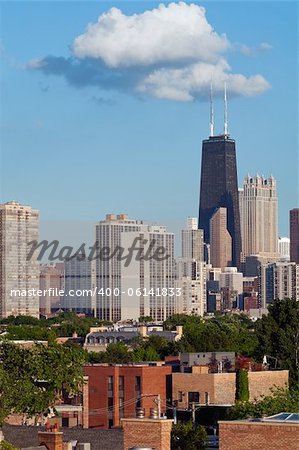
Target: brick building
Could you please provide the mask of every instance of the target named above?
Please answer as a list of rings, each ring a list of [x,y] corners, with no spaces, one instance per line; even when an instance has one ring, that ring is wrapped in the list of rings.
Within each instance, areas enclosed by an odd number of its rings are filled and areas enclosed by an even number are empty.
[[[235,403],[236,380],[235,373],[208,373],[208,368],[201,366],[192,366],[192,373],[172,373],[172,385],[173,401],[177,403],[179,409],[188,409],[191,402],[199,403],[203,405],[231,405]]]
[[[136,417],[136,408],[141,407],[145,409],[145,416],[149,416],[150,412],[150,408],[156,407],[157,396],[160,394],[162,414],[166,411],[166,402],[171,400],[171,376],[172,368],[168,366],[128,365],[115,365],[95,364],[84,366],[85,375],[88,376],[88,419],[90,428],[101,428],[106,429],[120,425],[120,418]]]
[[[203,405],[232,405],[235,403],[236,391],[236,372],[220,373],[208,373],[208,368],[203,366],[192,366],[192,372],[186,373],[172,373],[172,398],[177,404],[179,409],[186,409],[190,407],[190,403],[194,402]],[[271,395],[271,389],[275,386],[284,388],[288,383],[288,370],[280,370],[278,371],[248,371],[249,393],[249,400],[252,401],[259,398],[263,395]]]
[[[295,414],[282,413],[268,418],[254,420],[232,421],[219,421],[219,450],[261,450],[270,449],[281,450],[294,449],[298,448],[299,436],[299,425],[298,420],[292,420],[292,416],[299,416]]]

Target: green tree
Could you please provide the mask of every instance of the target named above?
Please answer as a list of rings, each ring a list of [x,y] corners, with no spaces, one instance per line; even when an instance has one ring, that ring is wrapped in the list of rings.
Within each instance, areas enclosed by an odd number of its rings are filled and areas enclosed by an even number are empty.
[[[171,440],[171,450],[202,450],[206,448],[207,435],[205,430],[203,426],[198,425],[194,427],[191,421],[189,422],[179,422],[172,427]]]
[[[59,345],[45,346],[41,345],[37,345],[31,349],[22,348],[9,342],[2,342],[0,349],[0,361],[1,365],[0,376],[0,420],[2,423],[7,415],[13,412],[30,416],[40,415],[46,412],[49,407],[53,405],[55,401],[59,396],[63,386],[71,393],[75,394],[78,393],[83,383],[83,367],[86,353],[81,349]]]
[[[299,365],[298,351],[299,349],[299,302],[293,299],[285,299],[283,300],[275,300],[272,305],[269,305],[269,312],[267,316],[264,315],[256,324],[256,334],[259,344],[256,350],[256,357],[262,360],[264,354],[277,358],[279,368],[290,370],[290,383],[292,387],[298,383]]]
[[[236,385],[236,399],[239,400],[244,401],[248,401],[249,399],[249,387],[248,374],[247,370],[243,369],[241,369],[237,371]]]
[[[272,394],[261,398],[260,400],[254,402],[246,401],[237,401],[235,405],[230,409],[229,418],[233,420],[241,419],[245,419],[250,417],[259,418],[264,415],[269,416],[283,412],[294,413],[299,413],[299,390],[290,390],[276,387],[272,390]]]
[[[0,442],[0,450],[19,450],[19,449],[15,447],[10,443],[4,440]]]
[[[108,344],[106,351],[103,355],[103,362],[110,363],[117,363],[115,364],[127,363],[131,361],[130,353],[127,346],[124,343],[120,342],[118,343],[114,343]]]

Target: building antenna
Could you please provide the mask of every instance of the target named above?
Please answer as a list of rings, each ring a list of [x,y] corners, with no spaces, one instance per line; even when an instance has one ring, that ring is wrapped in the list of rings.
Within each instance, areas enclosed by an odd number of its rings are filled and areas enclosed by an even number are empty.
[[[213,137],[214,135],[214,121],[213,104],[213,85],[211,80],[210,89],[210,136]]]
[[[227,94],[226,83],[225,81],[224,88],[224,135],[227,136],[228,134],[228,122],[227,105]]]

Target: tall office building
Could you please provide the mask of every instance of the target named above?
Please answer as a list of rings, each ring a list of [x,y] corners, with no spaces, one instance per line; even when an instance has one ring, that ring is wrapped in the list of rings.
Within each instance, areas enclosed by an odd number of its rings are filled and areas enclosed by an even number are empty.
[[[290,211],[290,261],[299,264],[299,208],[295,208]]]
[[[278,250],[280,258],[281,259],[290,261],[290,239],[287,237],[279,237],[278,242]]]
[[[176,297],[176,308],[175,312],[179,314],[193,314],[203,316],[207,309],[207,292],[206,288],[207,278],[207,268],[205,262],[187,258],[176,258],[176,287],[181,290],[181,295]]]
[[[187,220],[187,229],[182,230],[182,258],[189,258],[194,259],[198,261],[204,261],[204,249],[203,230],[198,229],[198,222],[197,218],[189,217]]]
[[[231,265],[232,261],[232,239],[227,228],[227,209],[220,206],[213,215],[210,221],[210,262],[213,267],[218,267],[222,269]]]
[[[228,132],[226,90],[225,91],[225,110],[224,133],[225,134],[214,136],[213,105],[211,94],[210,134],[209,139],[204,140],[202,146],[201,182],[200,187],[199,222],[199,228],[204,229],[204,240],[208,245],[210,242],[210,219],[218,208],[223,207],[227,209],[227,228],[232,240],[232,265],[239,267],[241,255],[241,239],[239,206],[236,155],[235,142],[230,136]]]
[[[35,253],[28,262],[27,257],[29,250],[28,242],[39,239],[39,212],[33,209],[29,206],[25,206],[15,202],[8,202],[0,206],[0,317],[4,318],[10,315],[29,315],[39,317],[39,298],[36,293],[27,291],[31,289],[39,290],[39,275],[40,269]]]
[[[243,258],[253,255],[258,255],[262,257],[271,258],[279,257],[278,250],[278,220],[277,203],[276,180],[271,175],[268,179],[258,175],[254,177],[247,176],[244,181],[243,189],[240,189],[240,203],[241,227]]]
[[[175,284],[174,249],[174,233],[168,233],[165,227],[159,226],[146,225],[142,221],[129,219],[125,214],[116,216],[111,214],[106,216],[106,220],[100,221],[96,226],[96,239],[99,249],[108,248],[111,256],[110,258],[97,258],[92,261],[92,288],[97,287],[97,293],[93,299],[93,306],[94,314],[101,319],[112,321],[131,319],[137,319],[141,316],[151,316],[154,320],[163,321],[175,312],[175,298],[173,291]],[[164,256],[151,258],[160,249],[164,249]],[[129,261],[125,258],[135,246],[132,256]],[[149,258],[139,258],[140,251],[144,255],[149,255]],[[118,257],[122,251],[122,258]]]

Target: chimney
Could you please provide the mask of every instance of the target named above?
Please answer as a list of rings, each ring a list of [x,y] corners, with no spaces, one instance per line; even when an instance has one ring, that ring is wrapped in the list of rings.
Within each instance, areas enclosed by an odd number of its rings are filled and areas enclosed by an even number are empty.
[[[122,418],[121,422],[124,434],[124,449],[127,450],[131,448],[149,448],[157,450],[171,450],[171,432],[173,421],[169,419],[149,418]],[[155,417],[154,411],[152,411],[152,417]]]
[[[46,430],[38,432],[38,445],[41,446],[45,446],[49,450],[63,450],[63,433],[59,432],[59,428],[57,423],[52,426],[46,426]]]

